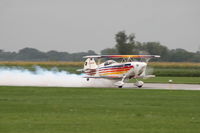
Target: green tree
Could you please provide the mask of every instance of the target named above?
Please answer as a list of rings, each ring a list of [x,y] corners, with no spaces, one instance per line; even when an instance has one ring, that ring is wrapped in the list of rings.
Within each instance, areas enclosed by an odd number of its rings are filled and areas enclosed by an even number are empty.
[[[165,46],[162,45],[158,42],[145,42],[147,43],[143,43],[142,48],[142,50],[146,51],[148,54],[155,55],[159,55],[162,57],[158,60],[168,61],[169,51],[169,49]]]
[[[136,35],[132,34],[128,36],[126,35],[125,31],[121,31],[117,33],[115,37],[116,42],[117,44],[116,43],[116,48],[119,54],[125,55],[129,54],[133,54],[133,50],[135,45],[135,39],[134,41],[135,37],[135,36]]]
[[[170,50],[170,56],[168,57],[170,61],[175,62],[187,62],[192,61],[193,58],[195,54],[191,52],[189,52],[183,49],[179,48],[178,49],[174,49]]]
[[[63,61],[67,60],[67,58],[69,54],[70,53],[64,52],[58,52],[54,50],[50,50],[52,51],[48,51],[46,54],[49,61]]]
[[[19,53],[18,53],[15,59],[18,60],[23,60],[27,61],[25,60],[29,61],[27,60],[36,61],[42,61],[47,60],[47,57],[45,53],[33,48],[26,48],[19,50]]]
[[[5,51],[0,49],[0,60],[3,61],[10,61],[15,60],[16,54],[17,56],[16,52],[5,52]]]
[[[102,55],[114,55],[118,54],[118,53],[116,48],[105,48],[107,49],[103,49],[101,52]]]

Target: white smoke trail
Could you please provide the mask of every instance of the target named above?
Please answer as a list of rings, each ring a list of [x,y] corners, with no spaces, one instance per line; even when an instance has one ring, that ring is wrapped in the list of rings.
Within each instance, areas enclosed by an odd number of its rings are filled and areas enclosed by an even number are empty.
[[[90,81],[86,81],[85,77],[84,79],[83,77],[84,75],[71,74],[65,71],[62,71],[60,72],[55,69],[49,70],[39,67],[36,67],[36,70],[33,72],[26,69],[20,68],[12,68],[0,67],[0,85],[7,86],[48,86],[67,87],[112,87],[113,85],[112,81],[104,79],[90,79]]]

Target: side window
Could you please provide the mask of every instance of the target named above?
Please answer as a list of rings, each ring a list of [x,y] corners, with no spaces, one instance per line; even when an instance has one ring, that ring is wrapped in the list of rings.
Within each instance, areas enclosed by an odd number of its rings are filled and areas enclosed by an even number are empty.
[[[87,62],[85,62],[85,66],[87,66]]]

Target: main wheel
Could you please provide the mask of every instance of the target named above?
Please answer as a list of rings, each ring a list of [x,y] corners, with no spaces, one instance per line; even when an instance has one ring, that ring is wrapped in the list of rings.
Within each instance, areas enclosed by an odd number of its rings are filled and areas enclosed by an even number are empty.
[[[143,86],[144,82],[142,81],[138,81],[135,83],[135,87],[136,85],[139,89],[140,88]]]
[[[118,88],[122,88],[122,86],[118,86]]]

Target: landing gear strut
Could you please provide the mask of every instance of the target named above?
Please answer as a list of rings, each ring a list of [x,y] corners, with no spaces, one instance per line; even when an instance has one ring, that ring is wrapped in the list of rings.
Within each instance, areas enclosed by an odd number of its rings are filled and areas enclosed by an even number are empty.
[[[119,87],[117,88],[122,88],[125,83],[124,82],[124,81],[126,77],[127,76],[123,76],[122,80],[115,83],[113,84]]]
[[[138,81],[136,78],[136,82],[133,84],[139,88],[141,88],[143,86],[144,82],[142,81]]]

